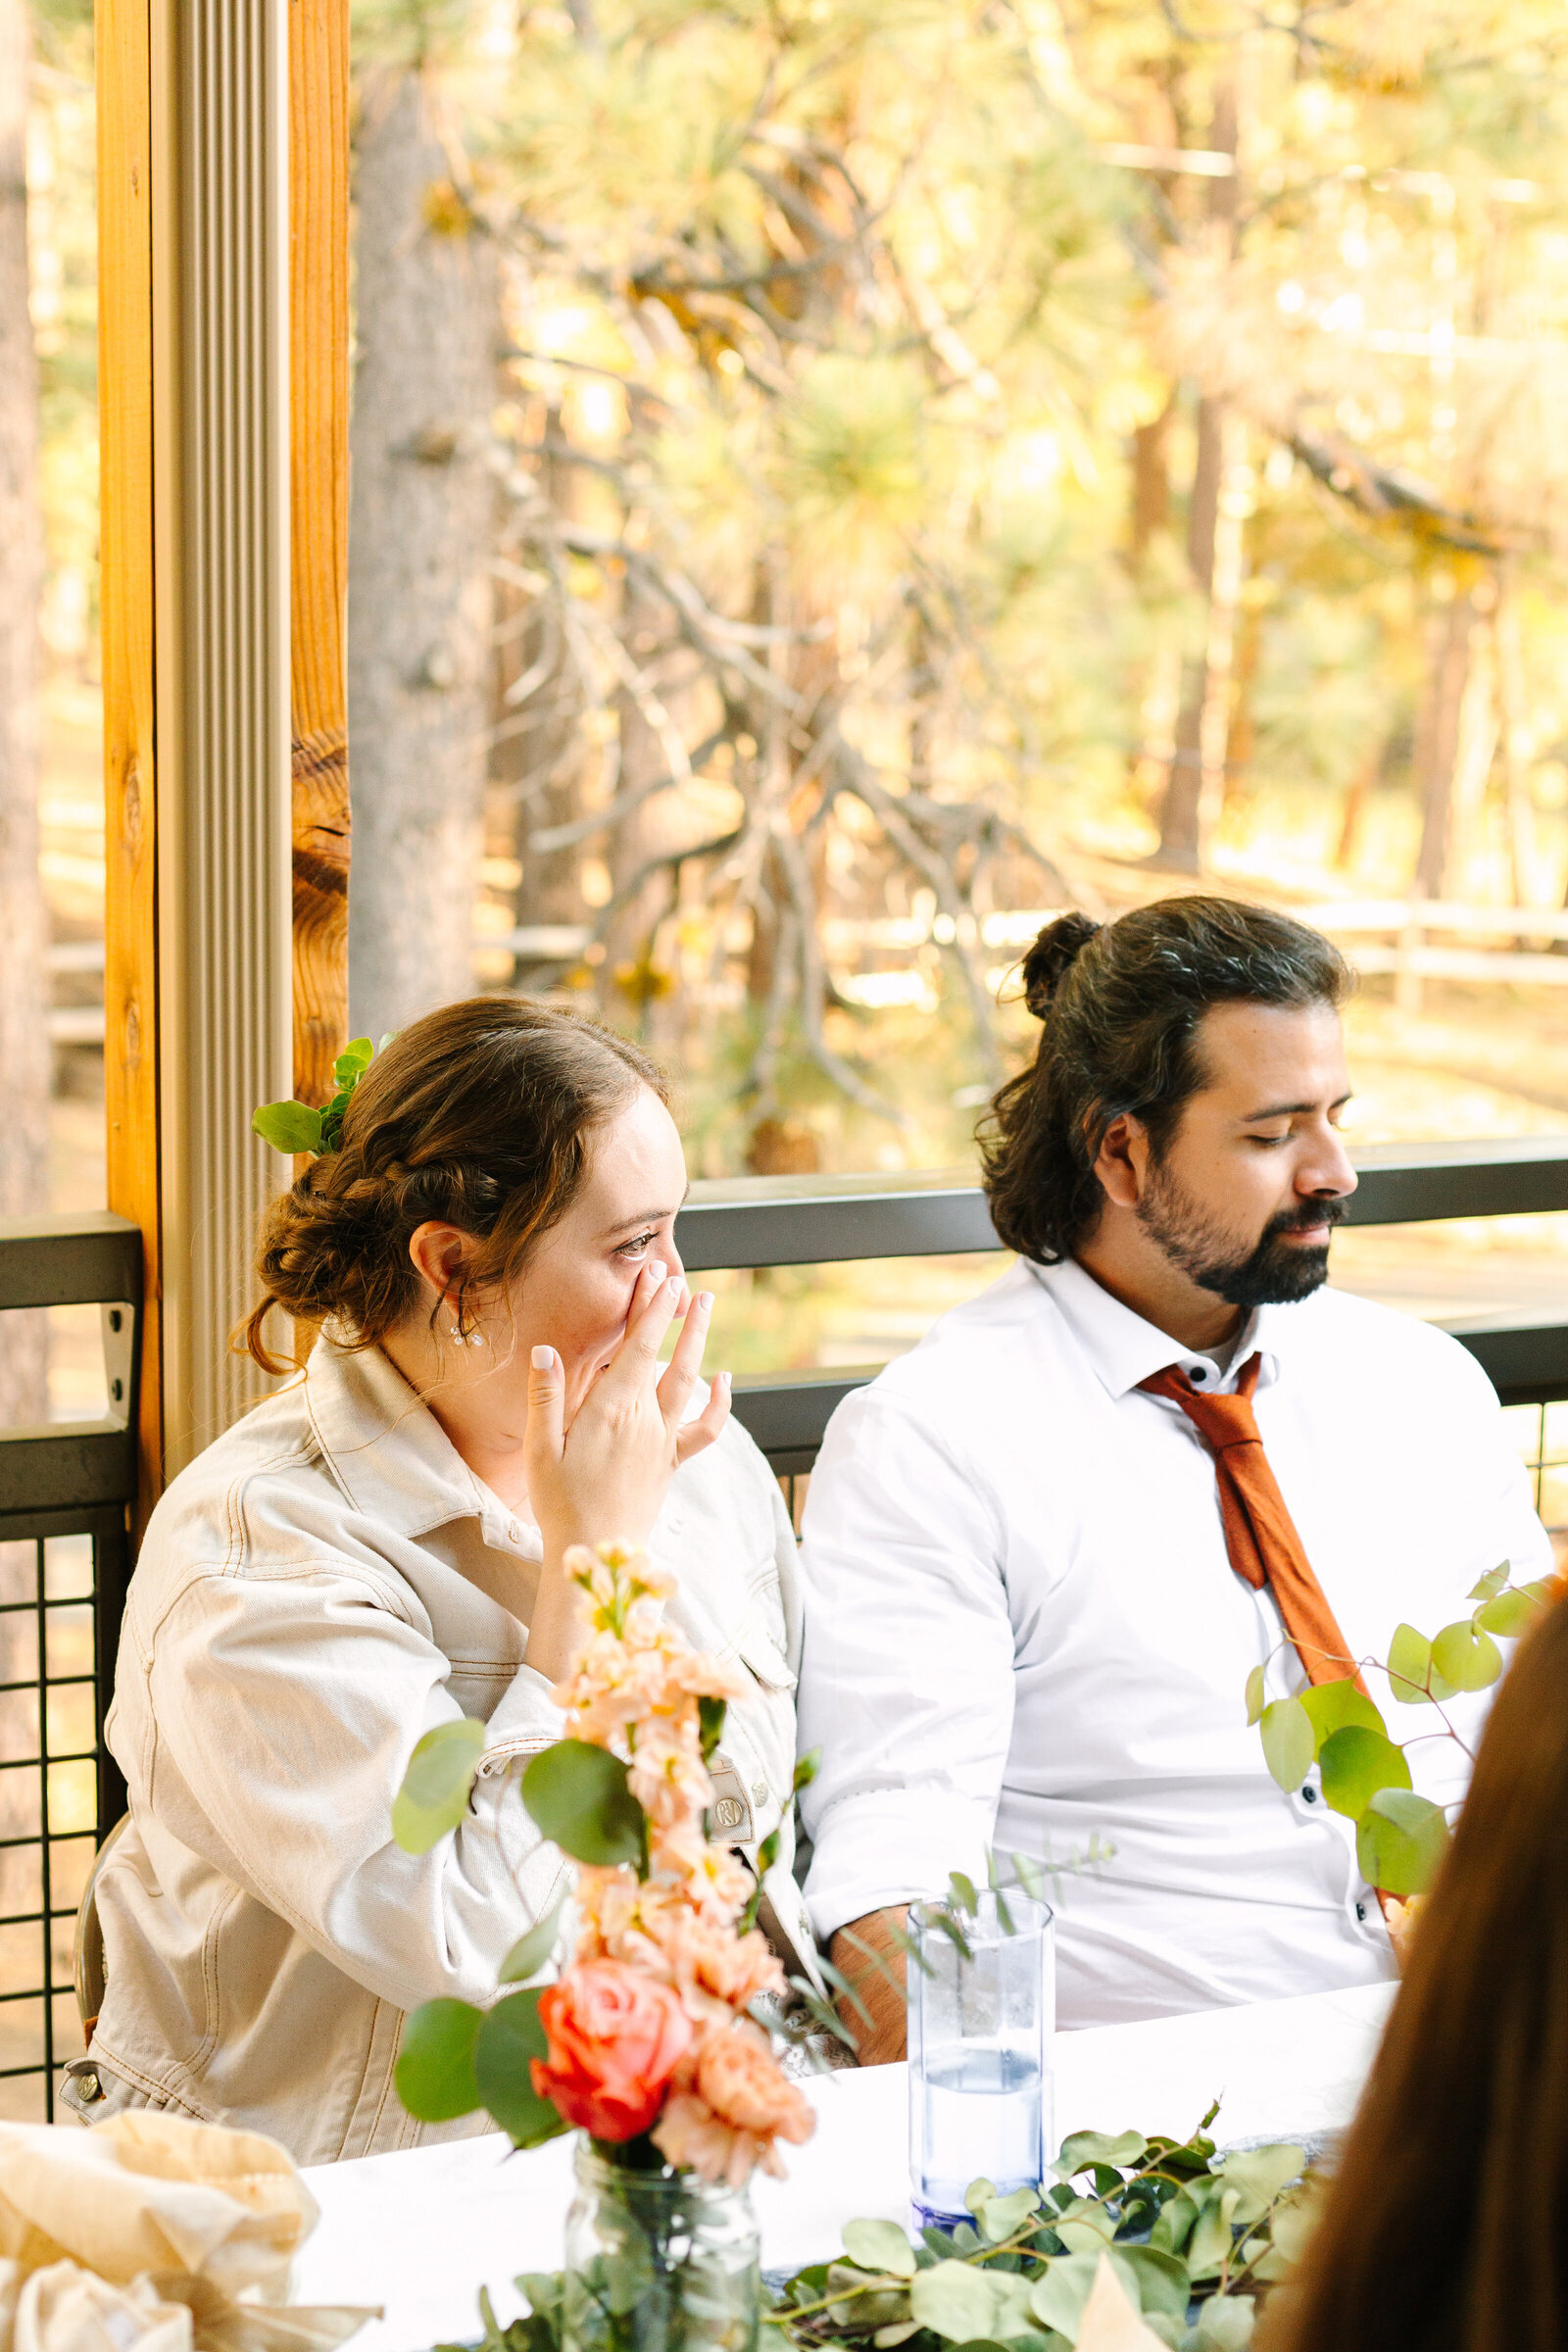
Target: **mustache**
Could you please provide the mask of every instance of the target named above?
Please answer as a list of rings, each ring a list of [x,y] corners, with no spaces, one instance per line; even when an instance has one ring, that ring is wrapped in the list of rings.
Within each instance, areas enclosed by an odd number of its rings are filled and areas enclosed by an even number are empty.
[[[1295,1210],[1283,1211],[1270,1222],[1265,1231],[1265,1240],[1281,1234],[1306,1230],[1322,1225],[1334,1228],[1344,1223],[1348,1213],[1348,1200],[1345,1197],[1333,1197]]]

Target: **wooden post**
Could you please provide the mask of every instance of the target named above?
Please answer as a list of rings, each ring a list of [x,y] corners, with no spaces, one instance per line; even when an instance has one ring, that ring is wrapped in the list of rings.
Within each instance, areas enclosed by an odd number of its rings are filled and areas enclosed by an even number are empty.
[[[293,966],[293,1084],[298,1099],[320,1105],[333,1091],[332,1062],[348,1036],[347,900],[350,842],[346,689],[349,367],[349,0],[289,0],[290,191],[289,222]]]
[[[106,800],[106,1076],[108,1204],[142,1229],[145,1278],[138,1433],[143,1518],[162,1483],[163,1438],[154,598],[153,334],[150,22],[148,0],[98,0],[96,13],[99,237],[102,629]]]

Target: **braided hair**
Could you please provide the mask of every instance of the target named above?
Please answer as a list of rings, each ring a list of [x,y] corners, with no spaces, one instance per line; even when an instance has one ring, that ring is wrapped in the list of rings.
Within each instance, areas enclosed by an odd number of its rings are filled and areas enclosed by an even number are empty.
[[[256,1266],[263,1296],[240,1335],[245,1348],[269,1372],[286,1371],[264,1340],[265,1320],[275,1307],[311,1331],[329,1318],[340,1345],[357,1349],[377,1344],[406,1316],[420,1293],[408,1243],[421,1223],[449,1222],[474,1239],[453,1300],[461,1324],[467,1294],[505,1288],[516,1279],[535,1242],[565,1212],[583,1180],[592,1132],[645,1085],[665,1101],[668,1088],[655,1064],[631,1043],[577,1012],[531,1001],[491,996],[460,1002],[430,1013],[388,1041],[351,1093],[335,1149],[312,1160],[288,1191],[271,1200],[261,1222]]]
[[[1107,1129],[1118,1116],[1137,1115],[1159,1155],[1173,1137],[1184,1103],[1206,1082],[1198,1030],[1205,1012],[1221,1003],[1250,1003],[1286,1007],[1343,1004],[1353,984],[1350,967],[1323,935],[1274,909],[1194,893],[1136,908],[1104,926],[1078,912],[1067,912],[1043,928],[1022,965],[1025,1004],[1044,1028],[1034,1061],[999,1091],[981,1126],[982,1181],[996,1228],[1004,1245],[1038,1263],[1058,1263],[1095,1231],[1104,1201],[1095,1165]]]

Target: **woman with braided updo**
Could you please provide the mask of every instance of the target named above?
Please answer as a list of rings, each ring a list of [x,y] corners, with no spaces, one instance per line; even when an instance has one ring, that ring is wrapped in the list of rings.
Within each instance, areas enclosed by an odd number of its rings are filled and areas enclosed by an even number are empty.
[[[563,1557],[576,1542],[643,1542],[680,1577],[672,1611],[695,1645],[740,1662],[748,1681],[713,1763],[717,1817],[747,1857],[777,1828],[782,1850],[766,1877],[762,1921],[787,1958],[813,1965],[790,1864],[794,1669],[800,1637],[792,1531],[766,1463],[730,1414],[727,1378],[699,1378],[712,1298],[689,1293],[672,1235],[686,1169],[660,1073],[634,1046],[573,1012],[489,997],[433,1012],[388,1043],[352,1093],[339,1137],[266,1212],[258,1254],[262,1296],[245,1340],[264,1367],[284,1372],[264,1334],[285,1316],[306,1342],[296,1376],[175,1479],[152,1517],[129,1595],[108,1738],[130,1788],[130,1815],[99,1877],[108,1980],[102,2018],[65,2096],[89,2121],[140,2104],[269,2132],[308,2163],[469,2133],[483,2118],[419,2127],[402,2113],[392,2080],[404,2011],[436,1996],[488,2000],[511,1945],[566,1888],[568,1867],[506,1791],[507,1776],[562,1733],[551,1695],[576,1642],[575,1596]],[[392,1841],[392,1804],[420,1736],[463,1715],[486,1727],[472,1805],[458,1830],[416,1857]],[[674,1323],[681,1333],[666,1367],[659,1349]]]

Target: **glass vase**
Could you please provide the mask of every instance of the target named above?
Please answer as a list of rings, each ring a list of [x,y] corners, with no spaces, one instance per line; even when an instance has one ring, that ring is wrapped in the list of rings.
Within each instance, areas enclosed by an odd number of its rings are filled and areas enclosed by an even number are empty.
[[[983,2177],[1002,2194],[1040,2182],[1054,2140],[1052,2049],[1054,2021],[1054,1921],[1051,1907],[1012,1888],[980,1894],[975,1916],[937,1902],[911,1906],[908,1923],[916,1953],[907,1970],[911,2196],[920,2222],[948,2229],[967,2218],[964,2199],[971,2182]]]
[[[665,2169],[639,2169],[612,2159],[584,2137],[574,2155],[577,2188],[566,2222],[561,2352],[757,2352],[761,2300],[759,2234],[748,2192]]]

